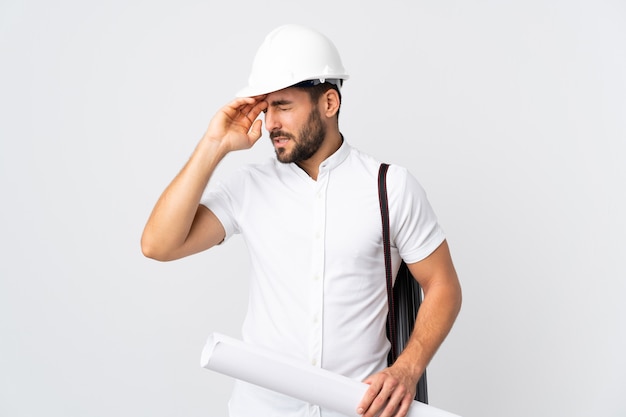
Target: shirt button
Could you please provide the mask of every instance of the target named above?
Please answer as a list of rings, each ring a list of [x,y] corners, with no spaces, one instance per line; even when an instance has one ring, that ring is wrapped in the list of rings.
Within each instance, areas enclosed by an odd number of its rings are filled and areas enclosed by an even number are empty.
[[[311,360],[311,364],[314,366],[318,365],[317,364],[317,360],[315,358]]]

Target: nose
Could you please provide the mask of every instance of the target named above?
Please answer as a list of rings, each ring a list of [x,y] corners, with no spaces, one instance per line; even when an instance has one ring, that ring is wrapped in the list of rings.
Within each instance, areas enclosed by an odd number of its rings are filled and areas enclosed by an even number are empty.
[[[272,131],[280,129],[281,127],[280,121],[276,111],[274,111],[270,106],[265,113],[265,126],[268,132],[272,132]]]

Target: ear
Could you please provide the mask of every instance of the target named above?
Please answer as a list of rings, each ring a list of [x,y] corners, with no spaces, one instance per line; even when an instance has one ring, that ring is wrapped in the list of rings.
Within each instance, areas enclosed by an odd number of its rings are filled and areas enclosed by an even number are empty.
[[[325,116],[330,118],[336,115],[339,109],[340,105],[340,99],[338,93],[333,89],[328,89],[320,98],[320,104],[322,112]]]

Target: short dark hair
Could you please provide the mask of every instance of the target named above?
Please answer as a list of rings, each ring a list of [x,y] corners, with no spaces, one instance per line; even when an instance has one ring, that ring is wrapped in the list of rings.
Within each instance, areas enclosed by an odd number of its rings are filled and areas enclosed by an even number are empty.
[[[337,112],[338,117],[342,99],[341,93],[339,88],[336,84],[328,82],[311,85],[302,85],[305,83],[296,84],[295,87],[304,91],[308,92],[310,98],[313,103],[317,103],[320,97],[329,90],[334,90],[338,93],[340,103],[339,108]]]

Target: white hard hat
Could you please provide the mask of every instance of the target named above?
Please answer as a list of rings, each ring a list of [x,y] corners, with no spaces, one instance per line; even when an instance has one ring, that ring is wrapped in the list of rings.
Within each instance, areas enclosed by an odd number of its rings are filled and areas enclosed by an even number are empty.
[[[315,30],[301,25],[289,24],[278,27],[268,34],[256,53],[248,81],[248,86],[238,92],[236,97],[248,97],[271,93],[307,80],[332,81],[340,85],[342,81],[348,78],[335,45],[326,36]]]

